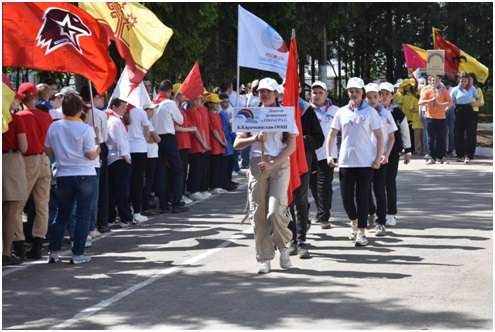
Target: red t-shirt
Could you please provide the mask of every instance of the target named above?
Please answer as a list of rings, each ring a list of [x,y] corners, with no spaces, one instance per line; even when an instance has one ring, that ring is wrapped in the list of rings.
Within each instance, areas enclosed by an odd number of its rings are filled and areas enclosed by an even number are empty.
[[[45,142],[46,136],[48,129],[52,122],[52,118],[49,114],[37,109],[26,109],[16,114],[23,118],[26,128],[30,128],[26,133],[28,144],[28,148],[25,154],[27,155],[32,154],[39,154],[45,152]]]
[[[204,106],[199,106],[200,111],[201,110],[204,123],[204,130],[206,134],[206,143],[211,150],[211,145],[210,136],[209,131],[210,133],[209,122],[208,109]]]
[[[18,150],[17,134],[26,133],[26,127],[23,119],[16,114],[12,114],[12,121],[8,125],[8,130],[2,134],[2,151],[11,150]]]
[[[191,149],[191,133],[189,132],[182,132],[176,131],[176,133],[175,133],[178,143],[178,150],[189,149]],[[183,117],[183,124],[178,126],[183,128],[187,128],[190,126],[189,123],[187,114],[179,104],[179,109]],[[174,121],[174,125],[178,125],[178,123]]]
[[[222,121],[220,115],[215,112],[210,111],[208,115],[209,115],[210,138],[211,144],[211,155],[217,155],[225,153],[225,147],[217,140],[213,134],[213,130],[216,130],[225,143],[225,138],[223,130]]]
[[[203,119],[202,112],[197,108],[188,107],[187,111],[188,121],[190,126],[194,126],[197,127],[199,132],[202,137],[205,137],[204,123],[208,121]],[[200,153],[204,152],[202,146],[194,134],[190,132],[191,147],[189,150],[189,154]]]

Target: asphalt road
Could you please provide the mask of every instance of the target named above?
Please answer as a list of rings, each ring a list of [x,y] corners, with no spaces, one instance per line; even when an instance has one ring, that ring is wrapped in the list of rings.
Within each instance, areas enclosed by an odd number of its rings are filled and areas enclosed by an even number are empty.
[[[278,257],[272,262],[272,273],[257,276],[252,229],[249,223],[241,224],[246,197],[245,189],[212,198],[192,206],[189,213],[160,216],[142,224],[113,232],[95,241],[86,252],[94,258],[89,264],[69,265],[69,251],[58,264],[47,264],[45,260],[3,269],[2,300],[2,328],[7,329],[329,329],[493,329],[493,163],[490,159],[475,160],[469,166],[453,161],[448,165],[426,165],[422,159],[416,159],[408,166],[401,164],[398,178],[399,204],[398,226],[388,228],[388,236],[379,238],[368,235],[370,245],[357,249],[348,238],[348,221],[343,210],[338,187],[334,194],[332,217],[333,229],[323,231],[318,224],[313,224],[308,236],[312,258],[305,261],[293,256],[291,269],[284,271],[279,268]]]

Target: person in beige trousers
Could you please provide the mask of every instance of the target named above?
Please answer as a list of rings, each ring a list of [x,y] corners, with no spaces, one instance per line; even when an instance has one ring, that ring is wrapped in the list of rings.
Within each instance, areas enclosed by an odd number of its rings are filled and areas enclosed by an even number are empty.
[[[259,263],[258,273],[268,273],[271,269],[270,262],[275,256],[275,247],[280,251],[280,265],[282,269],[288,269],[291,265],[289,254],[287,248],[292,238],[292,232],[288,229],[289,219],[287,214],[288,208],[288,189],[290,177],[290,168],[289,157],[295,150],[296,144],[295,139],[298,134],[296,126],[294,133],[267,133],[263,132],[239,133],[234,143],[235,150],[241,150],[248,146],[251,146],[249,171],[250,170],[248,187],[250,215],[254,230],[256,257]],[[276,99],[276,82],[272,79],[266,78],[260,81],[258,90],[262,107],[273,107],[278,106]],[[262,191],[261,178],[263,173],[265,181],[264,190],[266,217],[262,215]],[[265,146],[265,160],[261,162],[261,151],[262,141]]]

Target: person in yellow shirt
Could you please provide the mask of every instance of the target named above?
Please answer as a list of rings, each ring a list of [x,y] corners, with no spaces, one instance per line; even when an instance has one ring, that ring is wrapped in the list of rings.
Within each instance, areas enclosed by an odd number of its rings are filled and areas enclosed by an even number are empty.
[[[412,143],[414,147],[414,151],[418,154],[423,154],[423,126],[421,120],[419,116],[419,111],[418,98],[415,89],[415,79],[405,79],[399,88],[399,92],[403,93],[400,99],[400,103],[402,104],[402,110],[404,114],[405,114],[409,124],[411,138],[414,137]]]
[[[477,92],[479,97],[478,102],[474,97],[470,100],[474,103],[477,103],[478,106],[473,106],[473,111],[474,111],[473,115],[474,119],[472,122],[473,126],[471,129],[475,134],[471,136],[474,140],[472,146],[474,146],[474,148],[477,144],[477,140],[476,142],[477,137],[476,133],[479,119],[479,108],[484,106],[484,99],[482,91],[478,86],[477,78],[475,74],[471,72],[470,74],[469,72],[469,77],[470,85],[474,86]]]

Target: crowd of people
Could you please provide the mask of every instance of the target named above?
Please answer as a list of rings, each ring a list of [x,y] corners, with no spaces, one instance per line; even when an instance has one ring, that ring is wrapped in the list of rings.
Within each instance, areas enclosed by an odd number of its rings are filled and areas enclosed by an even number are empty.
[[[11,106],[12,120],[3,136],[3,265],[17,265],[28,259],[41,259],[43,243],[48,241],[48,262],[57,263],[67,230],[71,241],[73,265],[92,260],[85,252],[93,239],[115,228],[122,228],[145,221],[158,214],[187,212],[189,203],[236,190],[239,184],[233,181],[233,175],[244,175],[241,168],[248,169],[249,214],[254,228],[258,273],[268,273],[277,248],[280,253],[280,266],[285,269],[291,267],[290,256],[310,257],[305,237],[310,226],[308,188],[312,192],[317,210],[316,219],[322,229],[329,229],[332,206],[334,169],[338,165],[342,202],[351,225],[350,238],[356,246],[367,246],[366,229],[378,236],[386,236],[386,226],[396,226],[397,202],[396,179],[401,152],[405,152],[404,163],[408,165],[412,154],[424,154],[428,164],[447,163],[447,145],[451,154],[457,152],[458,160],[467,163],[475,157],[477,108],[483,105],[481,90],[476,87],[476,77],[461,72],[459,85],[447,91],[452,84],[441,76],[428,77],[428,85],[420,78],[418,88],[413,79],[400,80],[394,85],[387,82],[366,84],[361,78],[352,78],[347,82],[348,104],[340,108],[332,103],[326,84],[318,81],[312,84],[310,102],[300,99],[302,134],[296,128],[291,133],[233,133],[231,127],[234,106],[261,107],[280,106],[283,99],[283,85],[270,78],[259,79],[242,86],[237,94],[230,79],[223,80],[218,88],[188,100],[181,94],[181,84],[165,80],[159,84],[157,93],[153,96],[150,79],[143,82],[153,102],[139,108],[117,98],[106,98],[87,86],[77,91],[71,87],[59,88],[54,80],[49,79],[37,85],[27,82],[21,84]],[[293,192],[293,203],[288,204],[288,189],[290,174],[289,156],[295,152],[297,135],[302,135],[309,172],[301,176],[301,185]],[[264,196],[261,192],[262,176],[266,182]],[[261,160],[263,146],[266,159]],[[27,242],[32,248],[26,251]]]

